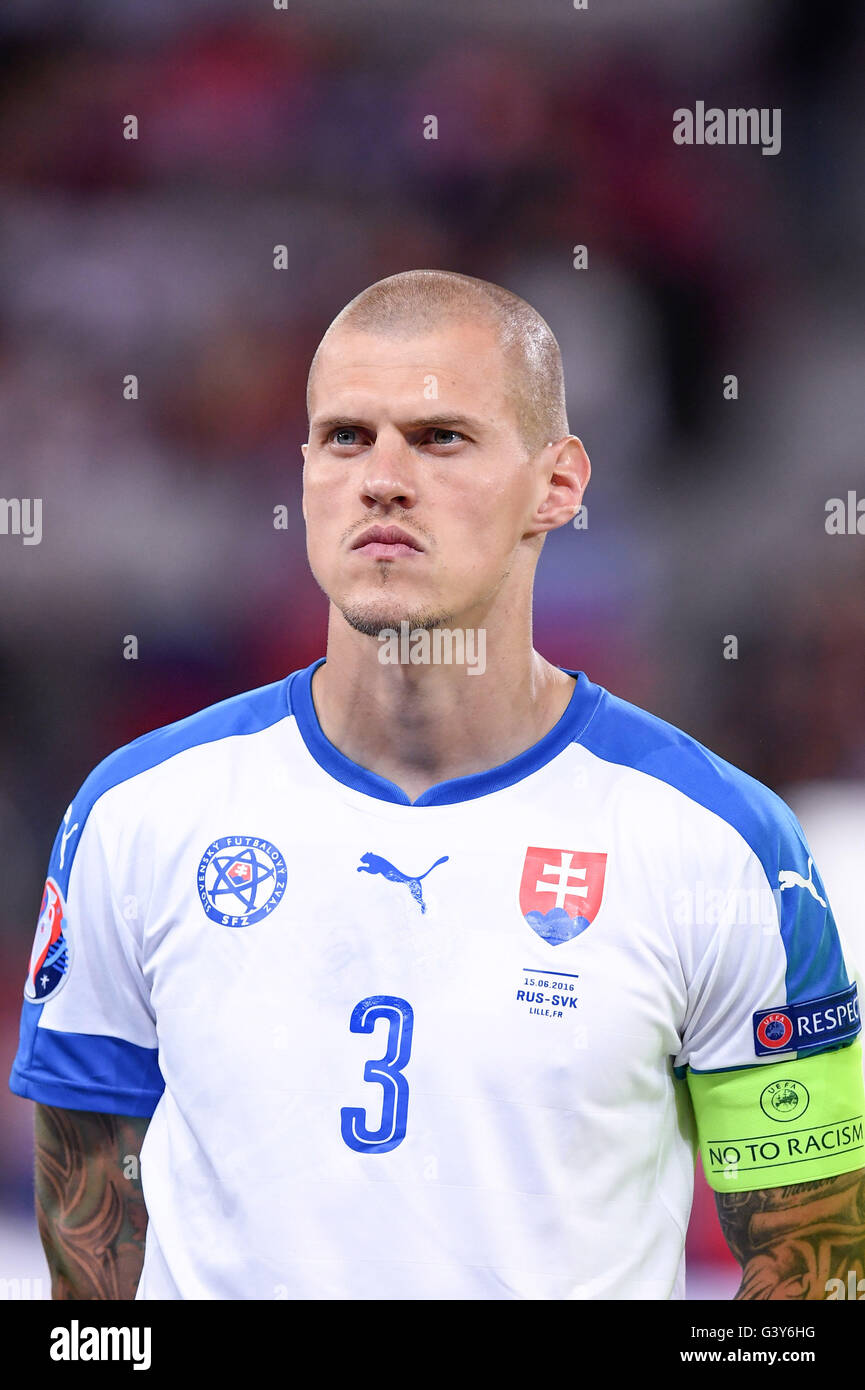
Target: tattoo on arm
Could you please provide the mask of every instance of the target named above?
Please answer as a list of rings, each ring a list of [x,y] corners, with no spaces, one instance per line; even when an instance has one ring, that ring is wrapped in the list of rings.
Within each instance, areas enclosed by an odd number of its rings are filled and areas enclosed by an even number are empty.
[[[37,1104],[35,1127],[35,1184],[37,1220],[52,1279],[53,1300],[133,1300],[143,1264],[147,1219],[140,1180],[139,1153],[150,1120],[57,1108]]]
[[[826,1300],[828,1280],[839,1279],[846,1285],[851,1270],[859,1281],[865,1271],[865,1168],[829,1179],[764,1190],[715,1194],[719,1217],[727,1243],[742,1267],[743,1279],[735,1296],[736,1300]]]

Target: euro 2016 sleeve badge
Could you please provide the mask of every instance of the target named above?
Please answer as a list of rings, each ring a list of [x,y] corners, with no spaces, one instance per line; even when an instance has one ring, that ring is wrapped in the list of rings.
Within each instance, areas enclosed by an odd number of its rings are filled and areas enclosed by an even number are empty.
[[[67,980],[71,958],[71,945],[66,930],[66,907],[62,892],[55,880],[50,877],[45,882],[24,991],[24,999],[41,1005],[55,995]]]
[[[520,888],[520,906],[527,923],[544,940],[552,945],[559,945],[571,940],[587,929],[599,911],[603,896],[607,855],[600,852],[587,852],[537,847],[530,847],[526,853]]]

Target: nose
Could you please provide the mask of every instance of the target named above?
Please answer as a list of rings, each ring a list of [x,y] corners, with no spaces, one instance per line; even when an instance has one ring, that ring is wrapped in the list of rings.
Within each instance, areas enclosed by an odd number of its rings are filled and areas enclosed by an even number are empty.
[[[388,506],[396,503],[404,507],[412,507],[417,499],[416,487],[412,476],[413,466],[410,450],[405,440],[396,432],[386,431],[378,435],[374,446],[367,455],[365,472],[361,484],[361,495],[366,505]]]

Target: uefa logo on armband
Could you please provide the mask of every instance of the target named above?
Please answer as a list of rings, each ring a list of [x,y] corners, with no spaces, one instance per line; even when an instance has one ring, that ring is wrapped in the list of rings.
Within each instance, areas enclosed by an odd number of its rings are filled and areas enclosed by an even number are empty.
[[[788,1122],[801,1117],[809,1107],[810,1094],[806,1087],[798,1080],[787,1077],[770,1083],[762,1092],[760,1098],[761,1109],[770,1118],[779,1122]]]
[[[198,867],[197,882],[199,898],[206,915],[217,924],[232,927],[248,926],[270,915],[283,899],[287,881],[287,865],[281,853],[270,841],[258,837],[231,835],[213,841],[204,853]]]
[[[62,892],[55,880],[50,877],[45,882],[24,991],[24,999],[41,1005],[54,996],[66,981],[71,958],[70,942],[64,930],[66,923],[66,907]]]
[[[779,1011],[768,1014],[760,1020],[756,1027],[756,1040],[766,1051],[782,1049],[788,1044],[793,1036],[793,1024],[789,1016],[785,1013]]]

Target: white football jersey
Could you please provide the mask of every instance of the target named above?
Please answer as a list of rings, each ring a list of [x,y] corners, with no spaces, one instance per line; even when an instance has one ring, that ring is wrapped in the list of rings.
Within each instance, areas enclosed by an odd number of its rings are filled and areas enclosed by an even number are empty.
[[[715,1186],[770,1187],[790,1180],[794,1133],[804,1136],[808,1059],[849,1048],[859,1028],[856,1000],[826,896],[797,820],[777,796],[670,725],[617,698],[579,674],[567,711],[545,738],[503,766],[435,785],[412,804],[399,787],[344,757],[321,733],[309,688],[319,661],[279,682],[223,702],[119,749],[93,771],[68,809],[55,842],[25,988],[20,1043],[10,1083],[16,1093],[53,1106],[152,1117],[141,1152],[141,1174],[149,1221],[138,1299],[663,1299],[684,1297],[684,1252],[698,1139],[690,1081],[701,1074],[781,1077],[759,1091],[770,1141],[740,1141],[735,1160],[700,1123],[704,1168]],[[858,1129],[821,1146],[821,1174],[845,1172],[862,1165],[861,1106]]]

